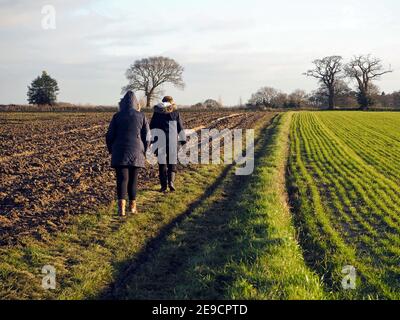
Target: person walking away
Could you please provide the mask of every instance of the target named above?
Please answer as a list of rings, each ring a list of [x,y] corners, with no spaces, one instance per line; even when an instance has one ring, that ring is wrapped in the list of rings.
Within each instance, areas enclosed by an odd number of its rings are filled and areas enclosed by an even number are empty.
[[[138,177],[140,169],[145,167],[146,158],[145,154],[150,145],[150,131],[148,123],[144,113],[140,112],[140,106],[136,97],[132,91],[128,91],[119,103],[119,112],[114,115],[110,123],[108,131],[106,135],[106,142],[108,150],[111,155],[111,167],[115,169],[116,174],[118,205],[118,214],[122,216],[126,216],[126,199],[128,196],[129,202],[129,208],[128,210],[130,214],[137,214],[137,206],[136,201],[138,181]]]
[[[174,100],[170,95],[163,98],[162,102],[154,107],[154,112],[150,124],[150,129],[160,129],[165,132],[166,142],[165,150],[167,155],[165,164],[159,163],[159,176],[161,187],[160,192],[166,193],[168,186],[171,192],[177,191],[176,190],[175,182],[177,170],[177,165],[171,160],[169,155],[170,151],[170,125],[169,127],[170,122],[175,121],[176,125],[171,127],[177,131],[171,133],[172,135],[176,135],[178,142],[178,135],[183,134],[185,140],[186,140],[186,136],[184,135],[184,130],[181,116],[177,109],[177,106]],[[178,143],[176,146],[176,155],[178,152]],[[183,141],[180,143],[185,144],[187,141]]]

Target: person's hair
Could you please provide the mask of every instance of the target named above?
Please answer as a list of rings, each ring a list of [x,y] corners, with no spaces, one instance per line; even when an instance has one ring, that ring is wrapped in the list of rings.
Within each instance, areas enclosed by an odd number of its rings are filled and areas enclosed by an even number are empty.
[[[167,109],[168,112],[172,112],[177,110],[177,106],[173,98],[174,97],[169,96],[165,96],[162,100],[163,103],[169,103],[171,104]]]
[[[120,111],[132,109],[134,109],[138,111],[140,111],[140,105],[133,91],[129,90],[129,92],[128,90],[122,99],[121,99],[119,103],[119,107]]]
[[[169,96],[165,96],[162,101],[162,102],[167,103],[175,104],[173,97]]]

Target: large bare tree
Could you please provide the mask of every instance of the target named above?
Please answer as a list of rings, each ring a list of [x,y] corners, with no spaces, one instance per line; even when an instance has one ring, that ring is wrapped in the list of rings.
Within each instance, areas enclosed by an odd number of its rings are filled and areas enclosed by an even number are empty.
[[[361,109],[366,110],[373,104],[372,93],[374,86],[373,81],[380,79],[382,75],[393,72],[390,67],[387,69],[384,68],[381,59],[374,57],[370,55],[359,55],[361,56],[356,56],[346,65],[345,70],[348,77],[355,79],[358,85],[358,101]]]
[[[309,70],[304,74],[307,76],[313,77],[319,80],[319,81],[326,89],[328,96],[328,101],[329,109],[334,109],[335,105],[336,86],[339,80],[343,78],[343,58],[340,56],[330,56],[315,60],[314,59],[313,64],[315,65],[314,69]]]
[[[146,107],[149,108],[154,97],[161,94],[163,85],[168,83],[183,89],[185,85],[182,76],[184,68],[181,66],[173,59],[159,56],[160,57],[150,57],[135,61],[126,72],[126,76],[129,82],[128,85],[123,88],[123,91],[131,90],[142,91],[146,98]]]

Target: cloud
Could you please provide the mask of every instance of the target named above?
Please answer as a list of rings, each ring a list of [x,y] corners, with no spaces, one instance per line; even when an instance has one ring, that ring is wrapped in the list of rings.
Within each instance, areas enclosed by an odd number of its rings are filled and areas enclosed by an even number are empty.
[[[204,97],[223,95],[227,103],[236,103],[240,94],[245,99],[261,85],[271,85],[287,91],[301,87],[312,89],[315,84],[300,74],[308,69],[312,60],[317,57],[334,53],[348,57],[356,53],[374,53],[395,67],[400,63],[398,52],[400,48],[400,40],[397,36],[400,26],[396,13],[400,11],[400,2],[391,0],[384,0],[378,3],[372,0],[338,0],[334,3],[314,0],[298,1],[246,0],[217,1],[213,0],[194,1],[172,0],[167,1],[157,0],[150,1],[128,0],[107,1],[103,0],[52,0],[57,16],[57,30],[42,30],[41,25],[41,8],[49,1],[1,0],[0,5],[0,40],[2,47],[0,54],[0,97],[7,101],[24,102],[26,93],[26,85],[42,70],[46,69],[59,79],[62,99],[74,102],[115,103],[121,87],[125,84],[124,71],[136,59],[144,56],[165,55],[174,58],[185,67],[186,91],[171,91],[185,103],[199,101]],[[396,73],[384,78],[381,84],[388,87],[385,91],[394,89],[400,76]],[[9,78],[14,78],[15,87],[10,84]]]

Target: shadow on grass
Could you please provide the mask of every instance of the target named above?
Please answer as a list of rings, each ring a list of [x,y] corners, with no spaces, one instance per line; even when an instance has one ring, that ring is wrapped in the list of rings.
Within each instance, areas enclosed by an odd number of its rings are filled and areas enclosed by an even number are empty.
[[[233,166],[228,166],[214,183],[205,191],[204,195],[195,202],[181,215],[168,225],[162,229],[157,237],[149,241],[142,251],[132,260],[126,261],[115,268],[120,271],[115,281],[108,289],[99,295],[98,299],[230,299],[229,290],[236,280],[235,274],[240,264],[251,265],[261,252],[265,252],[271,244],[271,240],[266,233],[265,222],[261,223],[256,219],[263,216],[248,211],[253,201],[243,194],[251,192],[252,184],[258,180],[257,167],[265,156],[270,152],[271,140],[276,131],[276,120],[272,125],[262,129],[256,142],[255,159],[255,173],[250,176],[234,176]],[[264,282],[262,286],[269,286]]]

